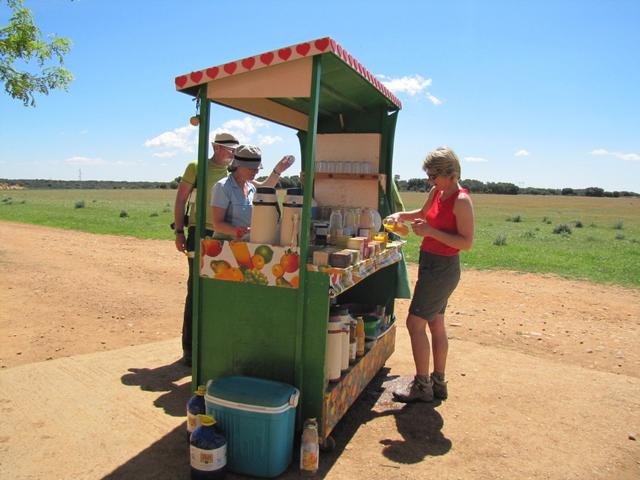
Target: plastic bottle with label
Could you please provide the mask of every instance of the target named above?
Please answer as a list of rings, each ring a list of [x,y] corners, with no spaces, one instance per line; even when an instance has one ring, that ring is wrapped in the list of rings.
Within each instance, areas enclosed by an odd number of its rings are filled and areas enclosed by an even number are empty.
[[[318,426],[315,418],[310,418],[305,421],[301,438],[300,457],[300,472],[302,477],[312,477],[316,475],[319,467],[319,447]]]
[[[341,210],[335,207],[331,212],[329,220],[329,242],[331,245],[335,245],[337,241],[338,236],[341,236],[343,231],[343,220]]]
[[[215,419],[209,415],[199,415],[198,419],[200,424],[194,431],[191,436],[190,443],[190,454],[191,476],[191,480],[216,480],[224,478],[226,473],[227,453],[227,443],[225,438],[215,425],[216,423]]]
[[[369,208],[364,208],[361,213],[359,227],[358,232],[358,236],[366,237],[370,241],[373,237],[374,233],[374,229],[375,223],[373,210]]]
[[[186,407],[187,409],[187,439],[188,441],[192,433],[199,425],[198,415],[206,414],[205,401],[204,397],[206,392],[206,387],[200,384],[194,394],[189,400]]]

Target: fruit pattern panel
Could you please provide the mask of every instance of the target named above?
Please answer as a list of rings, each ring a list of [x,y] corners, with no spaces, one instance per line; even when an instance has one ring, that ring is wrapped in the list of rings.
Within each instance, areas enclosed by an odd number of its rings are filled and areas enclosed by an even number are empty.
[[[229,281],[249,283],[260,285],[293,288],[297,288],[299,280],[299,254],[297,250],[292,248],[230,240],[202,239],[201,245],[200,276],[208,278]]]

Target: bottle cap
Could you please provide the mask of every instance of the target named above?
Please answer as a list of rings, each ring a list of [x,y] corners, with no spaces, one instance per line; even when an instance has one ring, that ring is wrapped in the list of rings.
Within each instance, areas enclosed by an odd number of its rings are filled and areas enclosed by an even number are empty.
[[[216,420],[211,415],[207,415],[199,414],[198,417],[199,420],[201,425],[206,426],[211,426],[215,424]]]

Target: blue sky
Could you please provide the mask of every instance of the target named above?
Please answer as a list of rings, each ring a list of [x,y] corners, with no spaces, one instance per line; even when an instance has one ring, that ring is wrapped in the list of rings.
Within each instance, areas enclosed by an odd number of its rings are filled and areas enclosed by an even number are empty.
[[[195,157],[196,132],[187,123],[196,108],[188,96],[175,92],[174,77],[188,72],[324,36],[331,36],[370,70],[381,78],[403,102],[395,139],[395,173],[405,179],[423,176],[420,166],[425,153],[442,144],[450,145],[462,159],[462,177],[487,181],[504,181],[531,187],[601,187],[607,190],[640,190],[640,0],[513,1],[322,1],[225,1],[25,0],[43,33],[69,37],[74,44],[65,65],[76,76],[68,91],[37,98],[37,108],[26,108],[3,93],[0,97],[0,178],[78,179],[81,169],[82,179],[169,180],[181,175],[187,162]],[[212,111],[212,129],[230,129],[245,141],[261,145],[267,168],[286,153],[300,154],[294,131],[216,105]],[[6,25],[9,9],[0,1],[0,25]]]

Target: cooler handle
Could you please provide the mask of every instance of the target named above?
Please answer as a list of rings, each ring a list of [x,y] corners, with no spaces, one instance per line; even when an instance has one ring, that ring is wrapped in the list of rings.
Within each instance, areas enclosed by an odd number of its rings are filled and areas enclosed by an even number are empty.
[[[297,390],[290,396],[289,401],[289,405],[294,408],[297,407],[300,393],[299,390],[295,389]]]

